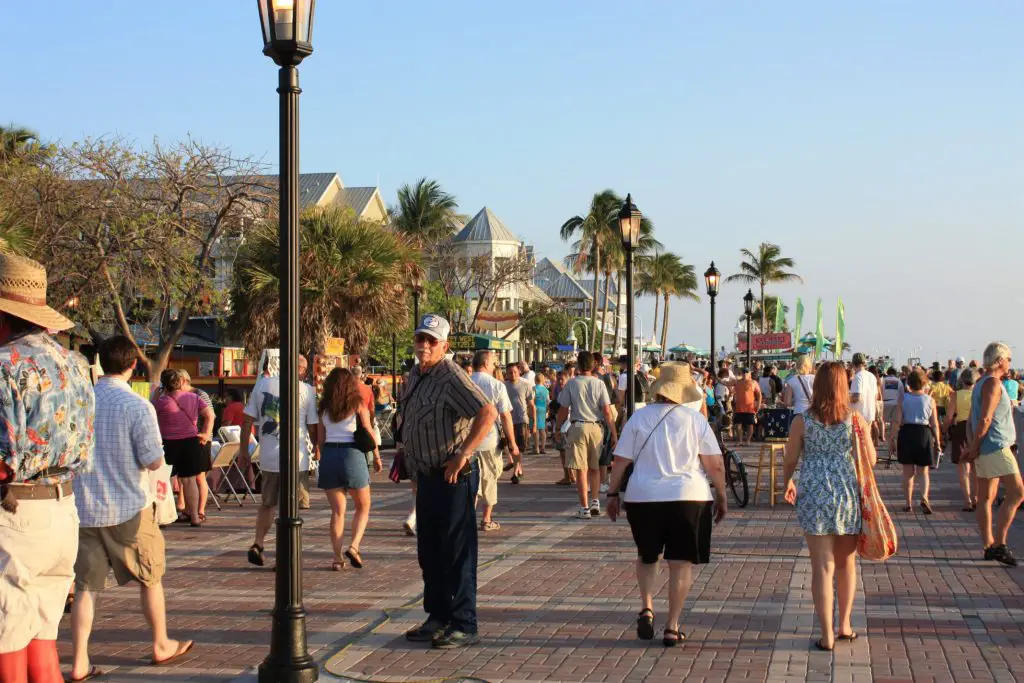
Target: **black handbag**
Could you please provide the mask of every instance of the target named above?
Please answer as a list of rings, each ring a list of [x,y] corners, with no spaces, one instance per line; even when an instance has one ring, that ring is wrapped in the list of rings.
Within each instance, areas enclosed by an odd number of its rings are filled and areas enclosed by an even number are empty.
[[[377,448],[377,444],[374,434],[365,428],[357,417],[355,431],[353,437],[353,444],[355,448],[365,453],[371,453]]]

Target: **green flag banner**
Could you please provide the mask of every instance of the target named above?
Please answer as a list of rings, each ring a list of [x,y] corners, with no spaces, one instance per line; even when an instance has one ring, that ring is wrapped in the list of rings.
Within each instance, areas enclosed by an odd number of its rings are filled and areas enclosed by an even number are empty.
[[[845,331],[845,307],[840,297],[837,308],[837,328],[835,344],[835,353],[837,359],[842,359],[843,345],[846,338]]]
[[[824,347],[824,335],[823,328],[822,305],[820,297],[817,302],[816,342],[815,353],[816,358],[820,357],[823,353]]]
[[[798,297],[796,307],[795,336],[796,343],[799,344],[799,340],[801,339],[802,321],[804,310],[802,300]]]
[[[776,313],[774,331],[781,332],[785,326],[785,316],[783,303],[780,297],[776,297]]]

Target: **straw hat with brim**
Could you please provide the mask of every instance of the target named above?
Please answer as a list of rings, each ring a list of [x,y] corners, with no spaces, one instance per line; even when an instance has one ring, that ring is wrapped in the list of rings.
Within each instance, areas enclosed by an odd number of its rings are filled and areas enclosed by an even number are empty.
[[[74,327],[75,323],[48,306],[46,302],[47,286],[47,276],[44,267],[34,260],[11,254],[0,254],[0,311],[53,331],[63,331]]]
[[[658,378],[651,386],[651,394],[655,396],[660,395],[677,404],[689,403],[703,399],[703,395],[693,379],[692,370],[689,363],[666,362],[660,365],[660,373]]]

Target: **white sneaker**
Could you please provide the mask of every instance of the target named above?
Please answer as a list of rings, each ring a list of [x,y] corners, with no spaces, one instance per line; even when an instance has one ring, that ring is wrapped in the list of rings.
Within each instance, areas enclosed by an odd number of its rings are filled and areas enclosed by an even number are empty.
[[[403,525],[406,535],[412,537],[416,536],[416,525],[417,519],[415,510],[409,514]]]
[[[607,493],[609,489],[609,484],[605,483],[601,483],[599,488],[599,492],[602,493]]]
[[[601,513],[600,508],[600,503],[598,499],[591,500],[589,511],[591,517],[599,517]]]
[[[589,509],[585,507],[580,507],[575,516],[579,519],[591,519],[591,514]]]

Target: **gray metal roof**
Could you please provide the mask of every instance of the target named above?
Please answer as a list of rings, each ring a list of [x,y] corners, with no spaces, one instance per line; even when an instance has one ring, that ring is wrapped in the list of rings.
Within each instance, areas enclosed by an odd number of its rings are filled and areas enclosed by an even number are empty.
[[[542,289],[550,298],[557,300],[580,301],[592,301],[592,295],[581,286],[564,267],[544,257],[536,266],[534,280],[536,285]]]
[[[488,207],[484,207],[477,213],[461,231],[452,238],[452,243],[465,242],[483,242],[487,243],[500,242],[521,242]]]
[[[609,300],[607,304],[605,302],[605,282],[603,276],[598,283],[598,311],[605,307],[610,308],[618,306],[618,298],[614,278],[609,283]],[[589,292],[593,291],[594,279],[578,280],[581,287]]]
[[[342,189],[338,199],[344,204],[354,210],[358,216],[362,214],[372,199],[377,187],[347,187]]]
[[[301,173],[299,177],[299,194],[300,210],[315,207],[337,174],[333,173]],[[279,187],[279,175],[274,175],[259,176],[262,181],[276,188]]]

